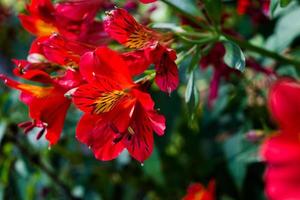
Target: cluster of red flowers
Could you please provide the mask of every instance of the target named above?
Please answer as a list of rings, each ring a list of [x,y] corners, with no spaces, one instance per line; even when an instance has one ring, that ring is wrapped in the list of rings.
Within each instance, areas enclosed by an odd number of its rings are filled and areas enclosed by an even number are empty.
[[[124,9],[115,9],[107,13],[107,17],[102,21],[96,18],[96,14],[107,5],[105,0],[68,0],[54,4],[49,0],[32,0],[27,7],[27,13],[18,15],[25,29],[37,37],[32,43],[27,60],[14,60],[17,67],[13,70],[15,75],[32,83],[28,84],[18,82],[0,74],[0,78],[9,86],[22,92],[20,98],[29,108],[30,121],[19,124],[26,134],[38,128],[37,140],[44,135],[51,145],[56,144],[60,137],[63,127],[66,114],[72,102],[84,113],[78,124],[76,131],[76,138],[91,148],[96,158],[100,160],[110,160],[116,158],[125,148],[137,160],[142,162],[150,156],[153,149],[153,131],[160,135],[164,135],[165,125],[165,118],[154,109],[154,102],[147,90],[149,76],[137,80],[137,76],[142,74],[153,63],[156,72],[155,81],[161,90],[170,94],[178,86],[178,70],[175,63],[176,52],[168,47],[171,41],[170,36],[159,33],[140,24]],[[117,52],[106,47],[113,38],[126,47],[135,49],[129,52]],[[148,0],[143,2],[147,3],[152,2]]]

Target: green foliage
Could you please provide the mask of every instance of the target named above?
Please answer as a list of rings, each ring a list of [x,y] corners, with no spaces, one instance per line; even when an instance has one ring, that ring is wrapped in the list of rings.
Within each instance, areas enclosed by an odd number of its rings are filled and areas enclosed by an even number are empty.
[[[223,43],[226,50],[226,52],[224,56],[224,62],[230,67],[236,69],[240,71],[244,71],[245,69],[245,57],[242,51],[238,45],[233,42],[229,41],[224,41]]]
[[[287,7],[285,6],[289,5],[289,3],[293,0],[280,0],[280,6],[283,7]]]

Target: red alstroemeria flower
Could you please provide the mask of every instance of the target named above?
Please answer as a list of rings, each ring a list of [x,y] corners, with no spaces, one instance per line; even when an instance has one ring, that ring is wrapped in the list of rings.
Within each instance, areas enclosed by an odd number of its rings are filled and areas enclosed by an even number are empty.
[[[45,132],[45,138],[49,141],[50,145],[54,145],[58,140],[62,131],[65,117],[68,109],[70,105],[71,101],[64,96],[68,90],[54,83],[52,79],[49,76],[49,75],[41,71],[33,70],[25,74],[28,80],[36,80],[38,76],[44,83],[53,84],[49,86],[39,86],[27,84],[23,84],[10,79],[0,73],[0,79],[2,79],[5,84],[13,88],[21,91],[20,99],[29,107],[29,115],[33,121],[25,122],[18,125],[22,128],[26,134],[32,130],[36,127],[41,129],[37,135],[38,140]]]
[[[31,33],[35,35],[40,37],[44,36],[48,36],[54,33],[59,33],[69,39],[74,40],[85,42],[93,44],[101,44],[107,41],[107,37],[103,29],[102,22],[94,20],[98,10],[102,7],[102,0],[92,0],[88,1],[80,0],[70,0],[58,3],[53,5],[51,0],[32,0],[30,4],[27,7],[28,15],[24,14],[20,14],[19,17],[24,28]]]
[[[77,139],[91,148],[96,158],[100,160],[110,160],[115,158],[126,148],[133,157],[139,161],[142,162],[149,157],[153,149],[153,130],[159,135],[164,135],[165,123],[165,118],[157,113],[154,109],[154,103],[149,94],[140,90],[139,85],[133,82],[127,64],[119,54],[105,47],[101,47],[92,52],[86,53],[82,58],[80,64],[80,71],[88,83],[79,87],[74,94],[73,98],[75,105],[85,113],[78,125],[76,133]]]
[[[300,111],[300,83],[291,79],[279,79],[272,87],[269,93],[269,108],[272,115],[280,127],[280,131],[274,136],[272,136],[265,141],[261,150],[261,154],[267,164],[265,175],[266,188],[265,191],[268,198],[273,200],[292,199],[300,199],[300,193],[299,189],[300,183],[300,139],[299,135],[300,131],[299,125],[300,121],[299,115]]]
[[[82,55],[86,52],[94,50],[96,47],[75,41],[71,41],[57,34],[53,34],[53,35],[45,37],[41,37],[34,40],[31,46],[27,60],[14,60],[17,67],[14,70],[15,75],[20,76],[26,79],[26,72],[34,70],[38,70],[43,71],[49,74],[54,73],[62,75],[69,69],[73,70],[74,72],[78,71],[78,67],[81,54]],[[35,80],[33,81],[44,82],[41,80]],[[80,76],[79,72],[77,72],[78,76]]]
[[[136,51],[131,53],[131,59],[130,61],[134,63],[138,62],[143,65],[133,66],[140,69],[131,69],[135,72],[142,72],[152,63],[154,63],[157,74],[155,81],[159,87],[162,91],[170,93],[177,88],[179,81],[178,75],[178,71],[177,67],[175,63],[176,57],[176,52],[173,50],[167,47],[170,40],[170,35],[165,35],[161,34],[138,23],[126,10],[122,9],[115,9],[109,13],[107,17],[104,21],[104,27],[106,32],[114,39],[126,47],[130,48],[139,49]],[[141,57],[146,61],[133,61],[134,54],[137,54],[136,57]],[[129,63],[132,66],[133,64]]]
[[[29,114],[33,121],[24,123],[19,126],[25,129],[26,134],[36,126],[42,129],[36,138],[40,138],[46,130],[46,138],[50,143],[50,145],[55,144],[59,138],[62,130],[65,116],[71,101],[64,96],[70,90],[79,86],[83,81],[78,68],[80,55],[92,49],[94,49],[76,42],[67,40],[57,35],[39,38],[32,43],[28,60],[13,60],[17,66],[14,70],[14,74],[24,79],[41,83],[47,86],[39,86],[19,83],[9,79],[2,75],[1,77],[8,86],[21,91],[21,99],[29,108]]]
[[[187,194],[181,199],[184,200],[215,200],[215,181],[213,180],[212,179],[209,183],[208,188],[206,188],[200,183],[195,183],[190,185],[187,190]]]

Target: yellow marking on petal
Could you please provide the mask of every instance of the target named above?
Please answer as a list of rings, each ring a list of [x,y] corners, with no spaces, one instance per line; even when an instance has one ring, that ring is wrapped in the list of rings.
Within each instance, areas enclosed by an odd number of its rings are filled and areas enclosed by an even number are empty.
[[[95,114],[99,114],[107,112],[113,109],[116,105],[126,94],[124,91],[115,90],[111,92],[104,93],[96,100],[94,104],[95,106],[94,112]]]
[[[37,30],[37,35],[40,36],[48,36],[52,34],[53,33],[58,33],[58,29],[53,25],[49,23],[44,22],[43,20],[37,20],[35,25]]]
[[[45,87],[30,85],[25,84],[22,84],[18,85],[18,88],[23,91],[27,92],[38,98],[44,98],[42,97],[48,96],[53,89],[53,87]]]
[[[195,199],[200,200],[202,200],[204,195],[204,191],[200,191],[195,194]]]
[[[135,133],[132,127],[129,126],[128,129],[129,134],[134,135]]]
[[[141,48],[145,47],[148,43],[153,41],[156,37],[154,32],[150,30],[148,30],[142,27],[136,27],[134,32],[132,32],[127,41],[125,44],[126,47],[131,48]]]

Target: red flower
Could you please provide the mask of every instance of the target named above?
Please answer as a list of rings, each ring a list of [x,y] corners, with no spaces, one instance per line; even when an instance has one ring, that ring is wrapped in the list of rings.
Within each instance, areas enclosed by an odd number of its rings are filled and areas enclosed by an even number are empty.
[[[31,33],[39,37],[44,36],[48,36],[54,33],[59,33],[69,39],[74,40],[85,42],[93,44],[100,44],[106,41],[106,36],[103,31],[103,27],[101,22],[94,20],[98,10],[102,7],[102,0],[92,0],[88,1],[78,0],[72,0],[66,1],[53,5],[50,0],[32,0],[30,4],[27,7],[28,15],[20,14],[19,17],[24,28]]]
[[[153,130],[159,135],[164,135],[165,123],[165,119],[154,110],[154,103],[149,94],[140,90],[139,85],[133,82],[127,65],[120,55],[115,52],[104,47],[96,49],[94,52],[87,52],[82,58],[80,64],[80,71],[88,83],[79,87],[74,94],[74,104],[85,113],[78,125],[76,133],[77,139],[90,147],[93,151],[96,158],[100,160],[110,160],[115,158],[126,148],[133,157],[139,161],[142,162],[149,157],[153,149]]]
[[[208,188],[206,188],[200,183],[195,183],[190,185],[187,190],[187,194],[184,196],[182,200],[215,200],[215,194],[214,196],[215,190],[215,181],[213,180],[212,179],[209,183]]]
[[[251,16],[252,20],[256,23],[263,22],[261,21],[266,21],[267,19],[266,17],[268,16],[270,7],[270,0],[238,0],[237,5],[237,10],[238,14],[242,15],[247,14]]]
[[[65,117],[70,104],[72,102],[63,95],[68,91],[64,88],[53,82],[51,78],[45,73],[41,71],[34,70],[27,73],[26,76],[27,79],[32,80],[38,77],[42,80],[44,80],[44,83],[53,84],[52,86],[40,86],[25,84],[20,83],[12,80],[0,74],[0,78],[9,86],[13,88],[21,91],[20,99],[29,107],[29,114],[32,119],[32,121],[27,122],[19,124],[22,129],[23,127],[26,134],[35,128],[35,127],[40,128],[37,138],[38,139],[45,133],[46,139],[50,142],[50,146],[51,145],[55,144],[58,140],[62,131]]]
[[[41,37],[34,40],[31,46],[27,60],[14,60],[16,67],[14,71],[15,75],[22,77],[26,79],[26,73],[29,71],[38,70],[38,72],[42,71],[48,74],[56,73],[55,74],[63,75],[67,69],[73,70],[77,77],[75,81],[80,81],[80,73],[75,71],[78,71],[78,67],[80,58],[84,53],[96,49],[93,46],[78,42],[69,40],[57,34],[50,35],[52,36]],[[43,79],[36,79],[33,81],[43,82]],[[39,78],[38,76],[33,78]]]
[[[140,0],[140,2],[147,4],[150,3],[158,1],[156,0]]]
[[[269,94],[269,107],[272,115],[279,125],[280,129],[278,134],[269,138],[263,144],[261,151],[262,156],[267,164],[267,168],[265,174],[266,187],[265,191],[268,198],[273,200],[292,199],[300,199],[300,194],[299,190],[300,182],[300,149],[299,130],[300,132],[299,124],[300,120],[299,116],[300,108],[300,83],[290,79],[280,79],[272,87]]]
[[[37,82],[47,86],[41,86],[18,83],[18,82],[11,80],[2,75],[1,78],[8,86],[21,91],[21,99],[29,108],[29,114],[32,119],[32,122],[21,123],[20,127],[25,129],[25,133],[27,133],[37,126],[42,129],[36,138],[40,138],[46,131],[46,138],[51,144],[55,144],[58,140],[62,130],[65,116],[71,101],[64,96],[70,90],[79,86],[83,81],[78,69],[80,55],[93,48],[87,47],[80,43],[67,40],[57,35],[54,35],[49,37],[41,37],[34,41],[31,47],[28,61],[24,60],[13,60],[17,66],[14,70],[14,74],[24,79]]]
[[[138,50],[130,53],[131,58],[130,62],[137,63],[136,62],[143,64],[139,66],[138,65],[139,69],[133,69],[134,72],[142,73],[152,62],[155,66],[156,72],[157,72],[155,80],[157,84],[162,91],[170,93],[177,88],[179,80],[178,77],[178,71],[177,67],[175,63],[176,57],[175,51],[171,49],[166,47],[170,41],[170,35],[164,35],[146,27],[138,23],[126,10],[122,9],[115,9],[109,13],[107,17],[104,22],[105,31],[113,38],[126,47],[138,49]],[[134,56],[140,60],[145,60],[143,61],[133,61]],[[133,54],[137,54],[136,56]],[[132,65],[131,63],[128,65]]]

